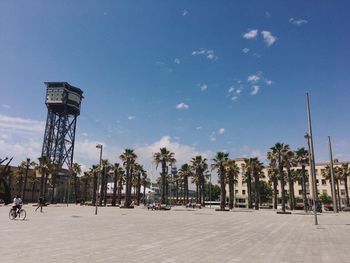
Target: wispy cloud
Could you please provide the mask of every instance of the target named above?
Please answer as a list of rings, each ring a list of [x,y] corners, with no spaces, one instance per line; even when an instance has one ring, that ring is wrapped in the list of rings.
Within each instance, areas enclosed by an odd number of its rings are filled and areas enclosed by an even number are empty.
[[[251,95],[253,95],[253,96],[257,94],[259,91],[260,87],[258,85],[254,85],[250,88],[252,88]]]
[[[258,34],[258,30],[256,29],[252,29],[254,30],[251,30],[243,34],[243,38],[248,39],[254,39],[256,38]]]
[[[225,133],[225,129],[224,128],[220,128],[218,131],[219,134],[224,134]]]
[[[205,83],[201,85],[200,88],[201,91],[205,91],[209,88],[208,87]]]
[[[267,19],[271,18],[271,14],[267,11],[265,13],[265,18],[267,18]]]
[[[133,120],[137,117],[133,116],[128,116],[127,119],[129,120]]]
[[[180,64],[181,62],[179,58],[175,58],[174,61],[175,64]]]
[[[202,128],[202,126],[198,126],[197,125],[196,130],[201,130]]]
[[[250,51],[249,48],[243,48],[242,51],[244,53],[248,53]]]
[[[184,9],[182,12],[182,16],[187,16],[189,14],[188,10]]]
[[[190,106],[186,104],[182,102],[176,105],[176,109],[183,110],[187,110],[189,107]]]
[[[271,32],[267,31],[262,31],[261,33],[263,37],[264,41],[268,47],[269,47],[274,44],[277,39],[275,36],[273,36]]]
[[[43,121],[39,121],[30,119],[26,119],[22,118],[3,115],[0,114],[0,128],[10,130],[22,131],[38,133],[43,133],[45,128],[45,122]]]
[[[216,141],[216,139],[215,132],[214,132],[209,136],[209,140],[212,142]]]
[[[289,21],[290,23],[296,26],[300,26],[304,24],[307,24],[308,22],[307,20],[303,19],[290,18]]]
[[[265,79],[265,83],[269,86],[272,85],[273,81],[268,79]]]
[[[248,76],[247,81],[249,83],[256,83],[260,80],[260,76],[257,74],[252,74]]]
[[[2,108],[9,109],[11,108],[10,105],[4,104],[3,103]]]
[[[218,58],[218,56],[216,56],[213,50],[209,50],[201,48],[202,49],[197,50],[192,52],[192,56],[203,56],[210,60],[217,60]]]

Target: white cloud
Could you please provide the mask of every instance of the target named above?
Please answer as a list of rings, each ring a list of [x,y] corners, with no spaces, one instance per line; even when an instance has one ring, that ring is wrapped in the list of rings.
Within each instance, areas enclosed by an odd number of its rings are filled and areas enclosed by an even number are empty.
[[[271,14],[267,11],[265,13],[265,18],[267,18],[267,19],[271,18]]]
[[[247,82],[252,83],[256,83],[260,80],[260,76],[256,74],[252,74],[248,76],[247,81]]]
[[[185,8],[182,12],[182,16],[187,16],[189,13]]]
[[[243,34],[243,38],[248,39],[255,39],[257,37],[258,31],[257,29],[252,29],[254,30],[251,30]]]
[[[218,131],[219,134],[224,134],[225,133],[225,129],[224,128],[220,128]]]
[[[6,109],[10,109],[11,108],[10,105],[4,104],[1,106]]]
[[[289,21],[290,23],[297,26],[301,26],[301,25],[309,23],[307,22],[309,21],[302,19],[290,18]]]
[[[180,64],[181,62],[179,58],[175,58],[174,61],[175,64]]]
[[[13,117],[0,114],[0,128],[3,129],[7,129],[13,131],[24,131],[34,133],[39,133],[43,134],[45,127],[45,122],[43,121],[39,121],[30,119],[26,119],[17,117]]]
[[[238,97],[239,96],[234,96],[230,99],[233,101],[237,101]]]
[[[271,84],[272,86],[273,81],[268,79],[267,80],[266,78],[265,83],[270,86]]]
[[[189,107],[190,106],[182,102],[176,105],[176,109],[182,110],[185,109],[187,110]]]
[[[127,116],[128,120],[133,120],[137,117],[133,116],[128,116],[128,118]]]
[[[201,154],[205,158],[209,159],[214,155],[209,151],[205,152],[201,152],[195,149],[195,147],[186,145],[171,140],[173,139],[169,136],[163,136],[161,139],[151,144],[135,148],[135,152],[143,162],[148,162],[146,163],[152,162],[152,157],[154,153],[159,152],[160,148],[165,147],[172,152],[174,152],[177,166],[179,169],[182,164],[187,163],[194,157]]]
[[[218,58],[218,56],[216,56],[213,50],[209,50],[201,48],[201,49],[194,51],[192,53],[193,56],[205,56],[207,59],[212,60],[217,60]]]
[[[201,91],[206,91],[208,88],[209,87],[205,84],[202,84],[200,87]]]
[[[230,93],[234,92],[235,88],[234,87],[230,87],[228,90],[228,93]]]
[[[242,51],[243,53],[247,53],[251,50],[248,48],[243,48]]]
[[[201,130],[202,128],[202,126],[198,126],[197,125],[196,130]]]
[[[259,91],[260,87],[257,85],[253,85],[252,88],[251,95],[256,95]]]
[[[214,142],[215,140],[216,142],[216,138],[215,135],[210,135],[209,139],[210,137],[210,141]]]
[[[270,47],[277,39],[276,37],[271,34],[271,32],[267,31],[262,31],[261,33],[267,46]]]

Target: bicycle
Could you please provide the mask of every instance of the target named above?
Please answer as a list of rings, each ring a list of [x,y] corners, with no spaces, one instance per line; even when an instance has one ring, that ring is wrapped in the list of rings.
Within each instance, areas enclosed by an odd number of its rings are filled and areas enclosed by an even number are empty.
[[[26,216],[26,211],[23,209],[22,208],[17,210],[16,212],[15,209],[11,208],[11,210],[9,212],[9,216],[10,220],[14,220],[18,215],[18,219],[21,220],[25,220]]]

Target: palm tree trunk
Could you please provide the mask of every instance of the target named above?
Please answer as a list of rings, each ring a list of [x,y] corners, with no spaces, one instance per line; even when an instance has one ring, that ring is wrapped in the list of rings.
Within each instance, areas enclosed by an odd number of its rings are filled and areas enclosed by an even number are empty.
[[[117,186],[118,182],[118,178],[117,175],[114,175],[114,183],[113,192],[111,205],[114,206],[116,206],[116,202],[117,192],[118,184]]]
[[[225,210],[226,202],[226,196],[225,181],[225,177],[224,168],[222,164],[220,167],[220,178],[221,192],[220,209],[223,210]]]
[[[278,179],[276,175],[273,178],[273,189],[274,199],[274,203],[273,205],[274,209],[277,209],[278,201],[278,193],[277,195],[278,187]]]
[[[119,179],[118,190],[118,204],[121,205],[122,194],[123,186],[123,175],[121,174]]]
[[[29,166],[27,163],[25,176],[24,180],[24,184],[22,192],[22,201],[24,204],[25,200],[25,195],[27,183],[28,175]]]
[[[306,182],[305,170],[305,166],[303,164],[302,169],[302,192],[304,208],[304,211],[307,212],[307,206],[308,204],[307,199]]]
[[[202,199],[201,206],[205,207],[205,183],[204,176],[202,173],[201,182],[201,187]]]
[[[44,185],[45,177],[46,177],[44,173],[41,175],[40,182],[40,188],[39,197],[43,197],[44,193]]]
[[[342,210],[341,209],[341,205],[340,192],[339,184],[339,180],[337,178],[336,182],[337,186],[337,190],[338,202],[338,211]]]
[[[137,205],[140,205],[141,193],[141,178],[140,174],[138,174],[137,181]]]
[[[161,203],[164,204],[166,203],[166,195],[167,197],[166,190],[167,190],[166,187],[166,162],[164,161],[162,161],[162,169],[161,180],[162,188],[161,199]]]
[[[233,209],[234,205],[233,206],[234,202],[234,186],[233,177],[231,174],[229,177],[229,209]]]
[[[107,174],[108,173],[104,172],[105,173],[105,177],[104,192],[104,206],[108,205],[107,204],[108,192],[108,179]]]
[[[259,206],[260,194],[260,186],[259,177],[257,173],[254,174],[255,186],[255,210],[259,210]]]
[[[289,193],[289,198],[290,196],[289,201],[290,209],[293,210],[294,210],[294,200],[293,195],[294,197],[292,182],[291,172],[289,168],[287,170],[288,179]]]
[[[348,183],[347,176],[345,176],[344,181],[345,190],[346,196],[346,205],[348,208],[349,204],[349,198]]]
[[[144,182],[143,189],[143,204],[146,205],[146,182]]]
[[[77,197],[78,193],[77,180],[77,174],[75,173],[73,175],[74,177],[73,178],[74,182],[73,180],[74,185],[75,201],[76,205],[78,201],[78,195]]]
[[[34,194],[36,186],[36,184],[34,181],[33,183],[31,191],[32,189],[31,193],[32,191],[31,196],[31,202],[34,202]]]
[[[176,180],[176,203],[178,203],[179,191],[178,192],[179,188],[178,190],[179,186],[178,180]]]
[[[247,184],[248,200],[248,207],[249,209],[253,208],[252,201],[252,192],[251,187],[252,189],[251,184],[251,175],[249,172],[247,175]]]
[[[282,194],[281,192],[282,198],[282,210],[284,213],[286,208],[285,205],[285,180],[284,176],[283,167],[282,165],[279,165],[279,169],[281,181],[281,188]]]
[[[104,190],[104,186],[105,182],[104,174],[103,173],[101,177],[100,192],[99,200],[98,203],[99,201],[99,206],[102,206],[103,199],[104,195],[103,197]]]

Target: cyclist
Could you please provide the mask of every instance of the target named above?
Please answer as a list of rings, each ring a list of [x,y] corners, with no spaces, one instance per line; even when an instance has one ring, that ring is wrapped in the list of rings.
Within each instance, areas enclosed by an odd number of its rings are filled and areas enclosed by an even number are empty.
[[[13,201],[13,207],[12,207],[16,213],[17,215],[17,211],[19,211],[22,207],[22,200],[18,194],[17,194]]]

